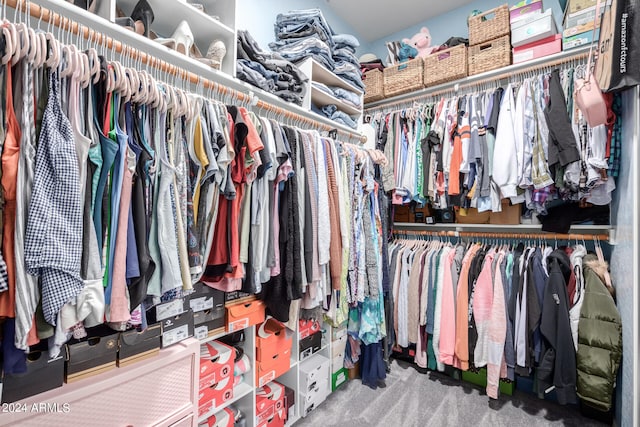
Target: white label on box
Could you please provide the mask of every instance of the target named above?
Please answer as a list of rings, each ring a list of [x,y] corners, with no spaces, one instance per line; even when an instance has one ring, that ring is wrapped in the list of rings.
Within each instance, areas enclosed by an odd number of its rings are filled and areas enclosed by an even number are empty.
[[[534,55],[534,53],[532,49],[517,53],[514,53],[513,58],[513,62],[516,63],[527,61],[533,59]]]
[[[158,321],[166,319],[170,317],[174,317],[180,315],[185,311],[183,309],[184,305],[182,299],[176,299],[176,300],[163,304],[156,306],[156,317]]]
[[[190,307],[193,312],[197,312],[212,309],[213,307],[213,298],[201,297],[190,300]]]
[[[275,375],[276,373],[274,369],[266,374],[259,378],[259,387],[261,387],[275,379]]]
[[[200,340],[204,339],[208,337],[208,327],[205,325],[201,325],[203,326],[199,326],[195,327],[194,332],[195,337],[199,340]]]
[[[237,320],[228,324],[228,331],[231,332],[244,329],[248,327],[249,325],[249,319],[247,318],[242,318],[244,319]]]
[[[164,348],[170,345],[188,338],[189,334],[188,332],[189,330],[188,325],[183,325],[175,329],[163,333],[162,338],[162,342]]]
[[[346,381],[346,376],[345,372],[340,372],[337,377],[336,380],[335,385],[336,383],[336,387],[340,385],[344,382]]]

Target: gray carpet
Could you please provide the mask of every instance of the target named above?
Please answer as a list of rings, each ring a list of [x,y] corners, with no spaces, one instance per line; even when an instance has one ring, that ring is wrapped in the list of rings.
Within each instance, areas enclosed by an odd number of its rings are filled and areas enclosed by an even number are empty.
[[[582,417],[576,406],[562,406],[552,402],[541,400],[530,394],[516,390],[513,396],[502,396],[496,401],[490,402],[483,389],[465,382],[455,380],[443,374],[430,372],[426,374],[419,373],[412,367],[402,362],[393,361],[386,380],[386,387],[375,390],[363,385],[359,379],[352,380],[330,395],[327,400],[307,416],[296,423],[295,427],[368,426],[439,426],[525,426],[529,427],[559,425],[587,427],[604,425],[590,418]]]

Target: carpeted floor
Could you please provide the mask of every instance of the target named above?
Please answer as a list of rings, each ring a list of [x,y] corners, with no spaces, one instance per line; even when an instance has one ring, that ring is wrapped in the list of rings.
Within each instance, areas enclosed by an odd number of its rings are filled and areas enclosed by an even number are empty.
[[[556,425],[588,427],[606,425],[589,418],[583,417],[576,406],[562,406],[552,402],[541,400],[530,394],[516,390],[513,396],[502,396],[496,401],[490,402],[483,388],[464,382],[455,380],[443,374],[430,372],[426,374],[419,373],[411,366],[402,362],[393,361],[386,380],[386,387],[375,390],[363,385],[359,379],[352,380],[329,396],[326,401],[304,418],[295,423],[295,427],[368,426],[401,427],[418,426],[484,426],[488,427],[507,426],[525,426],[530,427]]]

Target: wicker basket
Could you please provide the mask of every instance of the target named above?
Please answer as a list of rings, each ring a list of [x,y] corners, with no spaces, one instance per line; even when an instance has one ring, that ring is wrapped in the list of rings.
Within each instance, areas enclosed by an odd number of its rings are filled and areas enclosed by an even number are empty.
[[[469,75],[473,75],[500,68],[507,66],[511,64],[511,53],[510,36],[508,35],[482,44],[469,47]]]
[[[384,91],[385,97],[389,97],[409,92],[423,88],[423,74],[424,70],[422,58],[417,58],[406,62],[385,68],[383,75],[384,77]]]
[[[477,45],[487,41],[496,39],[502,36],[510,34],[510,15],[508,6],[506,4],[490,10],[476,16],[469,17],[468,21],[469,31],[469,45]]]
[[[384,98],[384,90],[383,72],[377,69],[373,69],[368,71],[363,74],[363,80],[365,87],[364,99],[364,103],[374,102],[380,100]]]
[[[451,48],[440,51],[423,58],[424,64],[424,86],[428,87],[444,83],[466,77],[468,69],[467,47],[463,44]]]

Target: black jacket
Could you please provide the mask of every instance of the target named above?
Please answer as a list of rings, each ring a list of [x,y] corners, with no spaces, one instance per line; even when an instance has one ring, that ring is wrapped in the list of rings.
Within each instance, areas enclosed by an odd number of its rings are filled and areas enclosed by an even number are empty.
[[[566,286],[572,270],[569,256],[561,249],[556,249],[548,256],[547,263],[549,276],[544,291],[542,318],[540,328],[543,338],[540,364],[537,370],[538,376],[538,390],[544,392],[554,385],[559,404],[576,403],[576,356],[570,324],[568,295]]]

